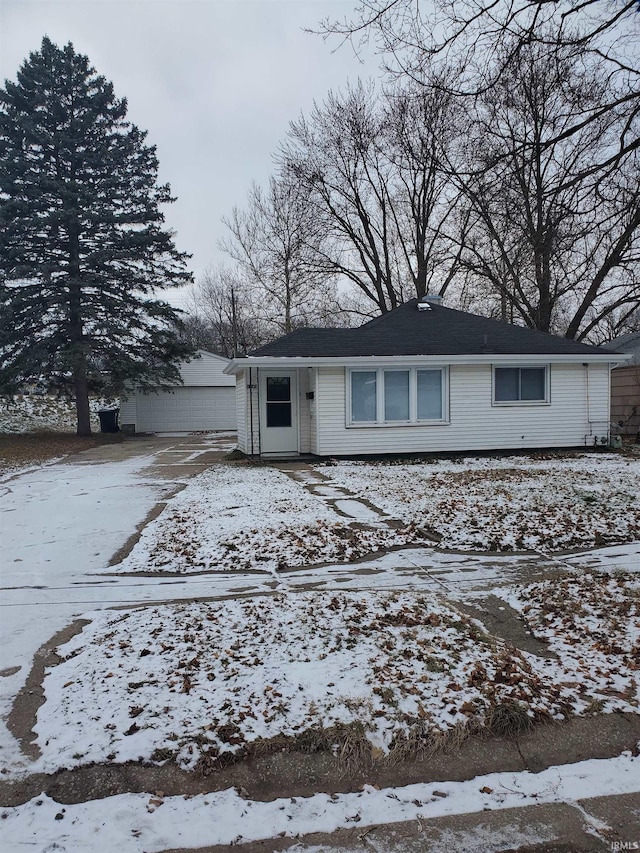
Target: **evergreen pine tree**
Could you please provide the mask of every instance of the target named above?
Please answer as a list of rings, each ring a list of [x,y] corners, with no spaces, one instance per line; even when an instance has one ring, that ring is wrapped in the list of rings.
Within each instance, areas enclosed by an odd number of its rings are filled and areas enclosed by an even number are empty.
[[[71,43],[61,49],[45,37],[39,52],[33,52],[18,72],[17,83],[6,81],[0,92],[0,393],[13,393],[23,382],[42,375],[72,385],[77,405],[78,435],[90,435],[89,392],[117,393],[130,383],[144,388],[163,387],[179,380],[177,362],[194,353],[179,335],[179,312],[156,297],[156,292],[191,281],[185,262],[189,256],[177,250],[158,205],[173,201],[169,186],[157,184],[158,163],[155,147],[145,144],[146,133],[126,120],[127,102],[116,98],[111,84],[90,66],[88,57],[76,53]]]

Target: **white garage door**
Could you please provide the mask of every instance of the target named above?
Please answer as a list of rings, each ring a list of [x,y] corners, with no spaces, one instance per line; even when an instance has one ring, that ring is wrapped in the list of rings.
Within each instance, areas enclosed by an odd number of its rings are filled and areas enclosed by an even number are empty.
[[[160,432],[214,430],[236,429],[235,387],[180,387],[171,392],[145,393],[137,392],[137,417],[136,430],[142,432]]]

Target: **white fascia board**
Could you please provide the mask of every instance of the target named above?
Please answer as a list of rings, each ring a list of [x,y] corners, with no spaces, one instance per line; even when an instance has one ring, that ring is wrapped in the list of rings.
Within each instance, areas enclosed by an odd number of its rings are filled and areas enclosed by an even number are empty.
[[[275,357],[269,356],[235,359],[224,369],[224,373],[235,374],[249,367],[279,368],[288,369],[299,367],[335,367],[364,368],[368,366],[412,366],[428,364],[440,365],[521,364],[559,363],[563,364],[600,363],[613,364],[630,357],[611,353],[595,354],[540,354],[430,355],[414,356],[371,356],[349,357]]]
[[[611,367],[612,369],[620,366],[624,366],[634,358],[633,354],[629,354],[621,353],[622,354],[615,353],[616,361],[611,363]]]

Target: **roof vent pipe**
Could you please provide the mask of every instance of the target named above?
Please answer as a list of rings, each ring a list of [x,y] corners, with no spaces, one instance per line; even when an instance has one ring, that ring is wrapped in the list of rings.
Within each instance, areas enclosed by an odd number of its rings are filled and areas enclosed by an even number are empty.
[[[423,296],[420,302],[425,303],[429,303],[435,305],[441,305],[443,302],[443,297],[439,294],[428,294]]]

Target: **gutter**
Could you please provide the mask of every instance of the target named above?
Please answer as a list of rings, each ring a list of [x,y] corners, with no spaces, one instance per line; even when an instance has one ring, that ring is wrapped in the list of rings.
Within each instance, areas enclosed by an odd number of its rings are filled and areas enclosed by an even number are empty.
[[[396,367],[401,361],[403,365],[412,366],[428,364],[439,365],[448,365],[507,364],[511,365],[530,364],[582,364],[586,363],[605,364],[615,367],[623,364],[632,358],[632,354],[606,353],[546,354],[542,353],[528,354],[493,354],[489,353],[460,355],[422,355],[317,357],[289,356],[250,356],[233,359],[224,369],[224,374],[234,374],[251,367],[279,368],[314,367],[339,367],[359,368],[387,366]]]

